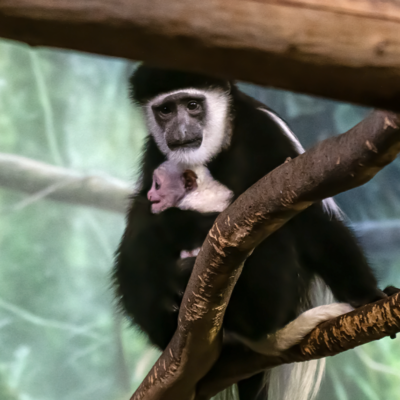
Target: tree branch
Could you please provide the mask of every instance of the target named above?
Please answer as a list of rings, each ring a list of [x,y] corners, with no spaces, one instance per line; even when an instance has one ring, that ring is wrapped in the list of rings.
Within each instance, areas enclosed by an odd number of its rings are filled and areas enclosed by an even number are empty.
[[[295,346],[279,356],[266,356],[254,352],[239,344],[233,344],[224,348],[217,362],[203,380],[201,380],[197,388],[196,400],[207,400],[219,392],[232,385],[255,374],[277,366],[288,363],[307,361],[335,355],[362,345],[400,332],[400,292],[386,299],[367,305],[347,314],[323,323],[303,339],[300,344]]]
[[[60,47],[151,62],[161,66],[185,69],[239,79],[270,86],[399,111],[400,89],[400,6],[397,1],[351,0],[242,0],[204,0],[200,2],[177,0],[167,2],[160,0],[57,0],[0,0],[0,36],[25,42],[31,45]]]
[[[119,212],[125,212],[128,198],[132,191],[131,191],[126,183],[114,178],[106,177],[84,175],[68,169],[47,164],[20,156],[10,154],[0,153],[0,186],[10,189],[32,194],[33,200],[37,200],[46,197],[60,201],[94,207]]]
[[[257,245],[294,216],[315,202],[363,184],[368,181],[387,164],[394,160],[400,149],[400,116],[389,112],[377,111],[345,134],[325,140],[300,156],[280,166],[252,186],[218,217],[207,237],[198,256],[181,305],[178,321],[178,328],[167,348],[133,396],[133,400],[145,399],[180,400],[194,399],[197,384],[211,368],[220,355],[222,347],[222,325],[224,314],[234,286],[240,275],[243,263]],[[306,354],[315,358],[325,356],[327,343],[336,343],[332,351],[339,351],[344,339],[343,330],[352,329],[356,333],[355,324],[344,317],[339,320],[340,330],[330,342],[319,341],[322,330],[310,337],[308,344],[300,347],[300,352],[294,352],[280,359],[279,363],[289,362],[299,355],[303,360]],[[371,316],[382,316],[377,307],[363,315],[366,323],[374,320]],[[397,319],[388,330],[391,334],[400,330]],[[374,327],[364,333],[375,340]],[[248,376],[260,370],[248,371]]]

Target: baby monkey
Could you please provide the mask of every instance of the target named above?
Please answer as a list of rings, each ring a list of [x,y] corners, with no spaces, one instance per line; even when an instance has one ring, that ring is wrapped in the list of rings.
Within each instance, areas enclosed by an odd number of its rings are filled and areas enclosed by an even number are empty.
[[[167,160],[154,171],[152,186],[147,195],[148,199],[151,203],[151,212],[155,214],[159,213],[171,207],[177,207],[183,210],[192,210],[205,213],[208,212],[220,212],[226,209],[231,202],[233,195],[231,191],[217,181],[213,179],[208,169],[203,166],[199,166],[192,169],[187,169],[183,166]],[[181,250],[181,259],[198,256],[200,248],[192,250]]]
[[[152,186],[147,195],[148,199],[151,203],[151,212],[155,214],[159,213],[171,207],[178,207],[183,198],[198,187],[197,180],[198,178],[194,171],[188,169],[184,170],[179,166],[170,162],[165,162],[156,169],[153,174],[153,181]]]
[[[147,195],[148,199],[151,203],[151,212],[155,214],[159,213],[171,207],[177,207],[183,210],[193,210],[204,213],[209,212],[220,212],[226,209],[231,202],[234,193],[217,181],[213,179],[208,169],[203,166],[198,166],[191,169],[188,169],[181,165],[170,161],[166,161],[157,168],[153,174],[153,181],[152,186]]]

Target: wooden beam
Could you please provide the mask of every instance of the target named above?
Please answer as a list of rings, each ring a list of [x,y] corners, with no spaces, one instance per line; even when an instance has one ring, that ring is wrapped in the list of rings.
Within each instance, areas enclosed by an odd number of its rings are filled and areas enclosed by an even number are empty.
[[[0,0],[0,36],[25,42],[32,45],[59,47],[151,62],[161,66],[185,69],[249,81],[260,84],[377,107],[400,110],[400,5],[398,1],[350,0],[210,0],[197,1],[177,0],[166,1],[156,0]]]

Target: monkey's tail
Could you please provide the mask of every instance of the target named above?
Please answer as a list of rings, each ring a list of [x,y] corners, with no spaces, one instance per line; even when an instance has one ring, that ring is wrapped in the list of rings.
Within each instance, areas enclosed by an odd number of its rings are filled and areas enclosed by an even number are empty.
[[[266,376],[266,380],[268,384],[268,400],[313,400],[316,396],[319,390],[324,373],[325,367],[325,359],[315,360],[305,362],[282,365],[271,370]],[[310,292],[310,304],[311,308],[326,304],[330,304],[334,301],[333,296],[330,290],[319,277],[313,283]]]
[[[268,382],[269,380],[268,400],[313,400],[318,393],[324,372],[325,364],[325,359],[321,360],[314,360],[306,362],[284,365],[274,368],[269,375]]]
[[[216,395],[210,400],[242,400],[240,399],[239,398],[239,393],[238,395],[237,385],[231,385],[233,386],[229,387]]]

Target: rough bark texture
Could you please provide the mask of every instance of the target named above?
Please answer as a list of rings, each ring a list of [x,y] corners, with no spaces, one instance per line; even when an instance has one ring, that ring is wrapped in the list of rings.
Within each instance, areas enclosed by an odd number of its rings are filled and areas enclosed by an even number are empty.
[[[261,84],[383,108],[400,110],[400,4],[394,0],[379,1],[375,0],[232,0],[174,1],[150,0],[0,0],[0,36],[25,42],[32,45],[60,47],[151,62],[162,66],[185,69],[250,81]]]
[[[115,178],[105,177],[90,175],[84,175],[68,169],[51,165],[16,155],[0,153],[0,186],[6,188],[20,191],[31,194],[31,198],[27,200],[29,202],[36,201],[45,197],[56,200],[71,203],[89,206],[117,212],[125,212],[131,191],[128,185]]]
[[[302,155],[281,165],[250,188],[219,216],[207,237],[198,256],[180,308],[177,330],[169,345],[142,384],[132,397],[133,400],[143,399],[184,400],[196,398],[196,385],[215,363],[222,350],[222,320],[233,288],[240,275],[243,263],[257,245],[289,220],[314,202],[360,185],[368,181],[387,164],[394,160],[400,149],[400,116],[389,112],[377,111],[347,133],[321,142]],[[221,379],[225,384],[235,382],[244,375],[249,376],[263,369],[287,362],[321,357],[333,354],[399,331],[398,297],[392,315],[385,304],[385,317],[379,304],[365,309],[360,315],[341,317],[333,328],[318,328],[300,347],[298,351],[294,349],[278,359],[269,357],[266,363],[265,357],[240,349],[223,354],[215,368],[225,359],[229,360],[228,366],[234,377]],[[198,392],[198,399],[208,399],[206,392]]]

